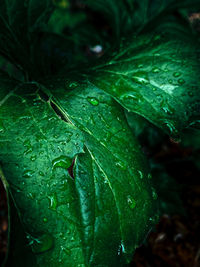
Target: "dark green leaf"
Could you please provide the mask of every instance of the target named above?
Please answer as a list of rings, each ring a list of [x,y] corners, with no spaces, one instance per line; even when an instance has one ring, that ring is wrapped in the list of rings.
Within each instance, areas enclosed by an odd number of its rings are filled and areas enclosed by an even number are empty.
[[[89,71],[93,75],[89,78],[97,87],[109,93],[121,104],[126,108],[131,111],[141,115],[159,127],[174,135],[180,130],[193,124],[199,119],[200,109],[200,98],[199,79],[198,81],[200,63],[198,42],[196,42],[190,34],[177,24],[172,24],[171,29],[167,30],[163,29],[153,34],[143,34],[142,36],[133,38],[131,42],[122,46],[121,50],[108,62]],[[162,34],[158,33],[162,30]]]
[[[31,53],[32,37],[33,39],[32,33],[40,28],[40,29],[44,27],[48,20],[52,11],[53,7],[52,1],[48,0],[39,1],[37,0],[2,0],[0,4],[0,52],[3,56],[9,60],[17,66],[21,66],[27,71],[33,72]]]
[[[1,91],[0,116],[2,127],[0,134],[0,160],[8,185],[8,189],[11,194],[16,206],[30,246],[37,262],[37,266],[104,266],[108,264],[112,266],[123,266],[123,262],[130,259],[134,250],[142,241],[155,219],[156,194],[150,183],[148,169],[137,142],[132,135],[127,125],[121,108],[109,96],[89,85],[81,85],[65,82],[62,87],[53,88],[54,96],[51,100],[51,105],[43,100],[47,98],[35,84],[26,84],[18,86],[14,91],[8,91],[8,87]],[[73,173],[75,180],[71,178],[67,170],[75,158]],[[70,88],[77,87],[72,93],[67,96],[66,86]],[[30,259],[29,266],[35,266]]]

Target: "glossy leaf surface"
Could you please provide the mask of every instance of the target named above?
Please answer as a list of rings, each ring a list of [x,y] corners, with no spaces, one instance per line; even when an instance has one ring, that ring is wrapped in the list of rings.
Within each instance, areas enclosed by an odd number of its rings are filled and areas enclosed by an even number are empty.
[[[191,36],[179,28],[174,27],[171,31],[167,31],[161,33],[147,34],[137,37],[127,44],[108,62],[104,65],[94,68],[91,80],[97,87],[107,92],[111,95],[121,104],[127,109],[144,117],[159,127],[171,134],[175,135],[184,128],[194,124],[199,121],[200,107],[200,101],[199,78],[199,71],[200,63],[198,42],[193,41]]]
[[[92,86],[84,84],[78,86],[71,94],[67,94],[65,82],[63,89],[59,86],[52,91],[54,95],[51,99],[51,105],[43,100],[44,96],[37,84],[27,83],[19,86],[7,95],[2,94],[2,98],[0,112],[2,128],[0,142],[1,149],[0,158],[2,169],[8,183],[8,189],[11,193],[27,236],[28,242],[38,266],[98,266],[108,266],[111,262],[115,266],[121,266],[131,259],[133,251],[142,242],[155,219],[156,209],[156,194],[150,183],[150,175],[137,141],[133,138],[121,109],[112,98]],[[72,179],[67,171],[75,158]],[[35,266],[30,258],[29,266]]]

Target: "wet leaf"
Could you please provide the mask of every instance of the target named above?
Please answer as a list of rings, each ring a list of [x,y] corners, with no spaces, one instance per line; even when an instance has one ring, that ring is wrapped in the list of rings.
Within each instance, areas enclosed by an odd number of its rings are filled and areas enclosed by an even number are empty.
[[[36,84],[27,83],[19,86],[10,92],[6,89],[7,96],[3,94],[0,109],[0,119],[6,131],[0,132],[0,160],[3,172],[7,182],[7,188],[10,193],[20,215],[20,219],[26,233],[28,245],[32,251],[32,255],[38,266],[89,266],[106,265],[109,261],[115,266],[121,266],[132,258],[132,254],[136,247],[142,242],[155,220],[157,202],[153,195],[154,190],[151,186],[149,178],[149,171],[138,144],[127,124],[121,107],[109,96],[89,84],[78,84],[72,93],[68,94],[65,87],[65,83],[52,90],[53,97],[48,89],[44,91],[51,99],[51,104],[41,99],[40,94],[41,87]],[[68,168],[75,157],[73,171],[74,179],[68,174]],[[98,105],[93,105],[87,98],[98,100]],[[35,266],[31,258],[27,266]],[[153,223],[151,217],[155,217]]]
[[[111,95],[122,105],[128,110],[137,113],[172,135],[176,136],[181,129],[199,123],[200,101],[199,79],[198,81],[200,63],[198,42],[186,31],[181,28],[172,28],[173,23],[170,29],[164,30],[162,26],[162,33],[146,34],[134,38],[130,43],[126,45],[108,62],[104,65],[94,68],[90,80],[99,88],[105,91]]]

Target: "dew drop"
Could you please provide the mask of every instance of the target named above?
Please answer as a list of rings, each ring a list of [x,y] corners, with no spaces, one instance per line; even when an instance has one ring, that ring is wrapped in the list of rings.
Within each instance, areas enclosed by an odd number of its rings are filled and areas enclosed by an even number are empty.
[[[179,84],[183,85],[185,82],[185,80],[183,79],[179,79],[178,82]]]
[[[119,256],[124,253],[126,253],[125,248],[123,241],[121,241],[121,245],[120,243],[118,250],[118,254]]]
[[[119,161],[121,162],[117,162],[115,165],[123,170],[126,170],[128,168],[126,166],[123,162]]]
[[[164,121],[163,125],[167,127],[171,135],[172,134],[174,136],[176,136],[178,133],[177,129],[175,127],[172,123],[173,122],[168,121]]]
[[[175,72],[174,71],[173,76],[177,78],[177,77],[181,76],[181,73],[179,72]]]
[[[87,97],[87,101],[92,105],[95,106],[99,105],[99,103],[98,99],[97,99],[94,97]]]
[[[146,85],[149,84],[149,81],[146,73],[142,72],[137,72],[139,73],[135,73],[133,76],[133,80],[138,83],[142,85]]]
[[[57,196],[55,193],[51,196],[48,196],[49,202],[49,209],[54,210],[54,212],[57,208],[58,203]]]
[[[71,166],[72,162],[72,160],[68,157],[63,155],[57,158],[52,161],[53,168],[55,168],[59,167],[65,169],[67,169]]]
[[[34,155],[35,156],[31,156],[30,160],[31,158],[31,161],[35,161],[36,160],[36,156]]]
[[[49,222],[48,221],[48,220],[45,216],[43,219],[44,224],[45,223]]]
[[[25,172],[24,170],[23,177],[27,178],[31,178],[33,176],[34,172],[33,170],[26,170]]]
[[[160,71],[160,69],[155,67],[155,68],[152,69],[152,72],[155,73],[159,73]]]
[[[142,171],[138,170],[138,171],[139,176],[142,180],[144,176],[142,172]]]
[[[25,140],[23,144],[26,149],[24,152],[24,155],[26,155],[32,152],[33,150],[33,148],[30,142],[30,140]]]
[[[54,242],[54,241],[53,237],[49,234],[44,234],[36,238],[29,236],[28,235],[29,243],[31,246],[33,253],[43,253],[53,248]]]
[[[130,196],[128,196],[127,199],[128,204],[131,209],[134,209],[136,205],[136,201]]]
[[[2,121],[0,121],[0,133],[4,133],[5,129]]]

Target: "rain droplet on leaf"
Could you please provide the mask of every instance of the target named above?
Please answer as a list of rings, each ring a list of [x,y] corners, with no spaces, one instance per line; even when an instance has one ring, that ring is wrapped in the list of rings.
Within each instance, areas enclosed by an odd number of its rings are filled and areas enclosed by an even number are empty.
[[[183,83],[184,85],[185,81],[184,79],[180,79],[179,78],[178,83],[182,85]]]
[[[25,172],[24,170],[23,177],[27,178],[31,178],[33,176],[34,172],[33,170],[26,170]]]
[[[87,101],[92,105],[95,106],[99,105],[99,103],[98,99],[97,99],[94,97],[87,97]]]
[[[127,199],[128,204],[131,209],[134,209],[136,205],[136,201],[130,196],[128,196]]]
[[[118,167],[122,169],[122,170],[126,170],[127,169],[126,165],[122,162],[117,162],[116,165]]]
[[[48,196],[49,202],[49,208],[52,210],[56,210],[57,208],[58,203],[57,196],[55,193],[51,196]]]
[[[174,72],[173,75],[174,77],[178,77],[182,75],[181,74],[180,72]]]
[[[52,161],[53,167],[54,168],[61,167],[59,168],[67,169],[71,166],[72,162],[72,160],[68,157],[63,155],[57,158]]]
[[[0,119],[0,133],[3,133],[5,129],[2,121]]]
[[[160,69],[155,67],[155,68],[152,69],[152,72],[155,73],[159,73],[160,71]]]
[[[33,252],[36,253],[43,253],[51,249],[52,249],[53,245],[54,245],[54,241],[53,237],[49,234],[44,234],[36,238],[31,237],[30,240],[30,244]]]
[[[142,171],[138,170],[138,171],[139,176],[142,180],[144,176],[142,172]]]
[[[45,223],[49,221],[48,220],[45,216],[43,219],[44,224]]]

